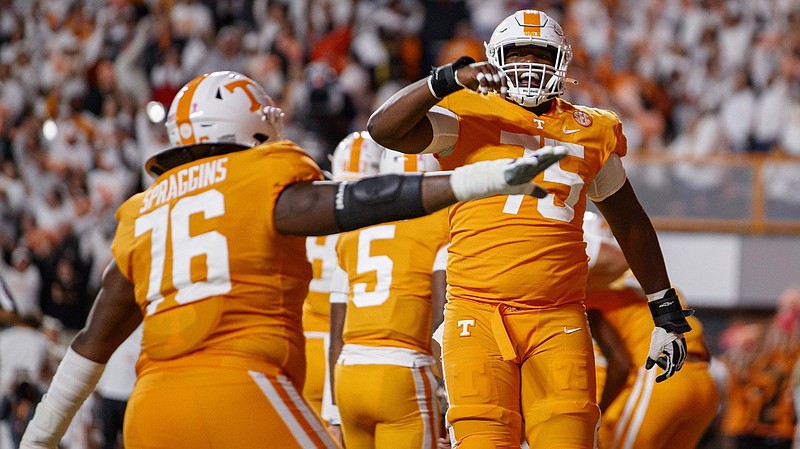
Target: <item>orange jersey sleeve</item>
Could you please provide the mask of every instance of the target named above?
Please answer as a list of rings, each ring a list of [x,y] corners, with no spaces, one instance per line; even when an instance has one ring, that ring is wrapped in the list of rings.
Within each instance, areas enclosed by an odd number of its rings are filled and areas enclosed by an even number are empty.
[[[321,179],[319,168],[305,152],[289,141],[280,141],[229,154],[201,159],[166,172],[145,191],[130,198],[117,211],[118,227],[111,250],[121,271],[135,286],[135,294],[144,316],[143,356],[151,360],[169,359],[194,351],[208,351],[253,356],[283,365],[292,351],[302,351],[301,309],[312,273],[305,251],[305,237],[278,235],[273,222],[274,206],[281,191],[291,183]]]
[[[511,302],[528,307],[547,307],[558,304],[579,302],[582,298],[587,274],[587,259],[582,238],[582,219],[586,206],[586,189],[610,155],[614,152],[623,157],[626,152],[626,141],[618,117],[611,111],[575,106],[557,98],[551,111],[538,116],[494,94],[482,95],[464,90],[448,96],[438,104],[457,114],[459,122],[459,135],[453,152],[438,157],[442,169],[451,169],[477,161],[521,157],[547,145],[564,145],[569,155],[533,180],[553,193],[542,199],[521,195],[499,196],[456,204],[450,208],[451,243],[448,267],[449,297],[492,303]]]
[[[343,335],[345,344],[400,347],[430,354],[431,326],[431,284],[434,262],[438,251],[448,243],[449,230],[446,211],[440,211],[429,216],[368,227],[360,230],[343,233],[337,245],[339,264],[348,276],[350,286]]]

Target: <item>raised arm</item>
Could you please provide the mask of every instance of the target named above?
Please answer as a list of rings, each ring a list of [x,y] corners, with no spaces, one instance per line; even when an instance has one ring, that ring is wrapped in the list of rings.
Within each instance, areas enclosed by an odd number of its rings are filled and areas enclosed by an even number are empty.
[[[421,174],[389,174],[366,178],[353,182],[311,182],[299,183],[286,187],[277,200],[274,216],[276,229],[281,233],[292,235],[322,235],[351,230],[379,223],[419,217],[434,212],[457,202],[486,197],[498,194],[527,194],[542,198],[548,193],[531,181],[536,175],[565,156],[567,151],[562,147],[545,147],[535,155],[516,159],[502,159],[480,162],[460,167],[451,172],[433,172]]]
[[[429,76],[415,82],[399,91],[377,109],[368,120],[367,128],[374,140],[385,147],[408,153],[419,153],[429,146],[433,138],[433,129],[430,121],[426,116],[429,110],[443,98],[453,92],[466,88],[483,93],[494,91],[504,94],[507,85],[506,78],[492,65],[486,62],[474,63],[472,59],[463,57],[450,64],[435,68]]]
[[[405,153],[419,153],[431,143],[433,136],[432,126],[426,115],[429,109],[440,101],[429,91],[426,79],[421,79],[407,86],[399,91],[377,109],[368,120],[367,129],[374,140],[385,147],[398,150],[402,148]]]

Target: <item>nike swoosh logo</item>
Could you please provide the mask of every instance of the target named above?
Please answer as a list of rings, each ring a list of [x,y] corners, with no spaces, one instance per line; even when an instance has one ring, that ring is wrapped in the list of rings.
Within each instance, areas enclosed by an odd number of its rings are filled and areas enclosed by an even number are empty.
[[[565,126],[563,129],[563,133],[566,134],[571,134],[579,132],[582,129],[567,129]]]
[[[564,326],[564,331],[566,334],[570,334],[578,331],[582,329],[580,327],[576,328],[569,328],[566,326]]]

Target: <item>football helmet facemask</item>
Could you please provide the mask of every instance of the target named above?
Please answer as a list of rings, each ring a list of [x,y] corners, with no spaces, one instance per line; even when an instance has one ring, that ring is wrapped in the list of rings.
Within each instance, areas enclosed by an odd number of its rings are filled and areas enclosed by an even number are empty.
[[[543,12],[535,10],[520,10],[503,20],[495,29],[488,43],[485,43],[487,60],[493,65],[503,70],[508,77],[508,95],[515,102],[525,107],[537,106],[547,100],[564,94],[567,68],[572,58],[572,51],[560,25],[552,18]],[[510,47],[532,46],[547,48],[555,55],[553,65],[537,63],[506,63],[506,53]]]
[[[331,173],[333,181],[353,181],[368,176],[378,175],[379,171],[381,156],[385,149],[371,138],[367,131],[352,133],[339,142],[331,158]]]

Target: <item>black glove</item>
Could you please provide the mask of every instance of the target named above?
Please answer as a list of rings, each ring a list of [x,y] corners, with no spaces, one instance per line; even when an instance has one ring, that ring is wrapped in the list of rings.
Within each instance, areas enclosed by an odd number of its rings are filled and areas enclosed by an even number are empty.
[[[437,67],[432,69],[430,77],[428,81],[431,92],[435,97],[440,99],[451,93],[455,92],[464,88],[464,86],[460,85],[456,78],[455,73],[458,68],[466,66],[475,62],[473,58],[467,56],[463,56],[452,63]]]

